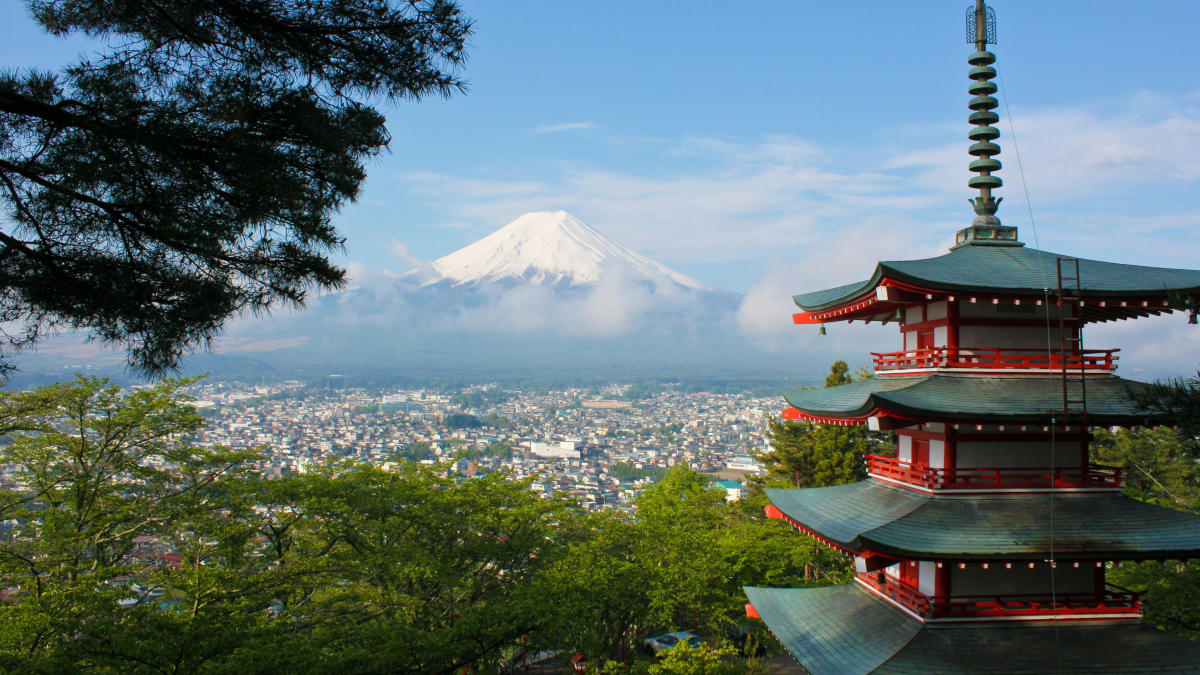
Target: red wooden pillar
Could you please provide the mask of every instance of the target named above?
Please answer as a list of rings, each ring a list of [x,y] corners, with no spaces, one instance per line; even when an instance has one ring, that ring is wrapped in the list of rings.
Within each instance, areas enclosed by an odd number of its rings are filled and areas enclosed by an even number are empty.
[[[956,480],[956,468],[957,464],[956,453],[956,439],[957,435],[948,423],[945,430],[943,445],[943,457],[944,473],[947,484],[953,484]]]
[[[957,362],[959,342],[958,328],[959,320],[958,300],[947,300],[947,353],[948,359],[952,362]]]
[[[935,608],[943,608],[948,602],[950,595],[950,564],[945,561],[940,561],[935,564],[934,585],[934,601]]]

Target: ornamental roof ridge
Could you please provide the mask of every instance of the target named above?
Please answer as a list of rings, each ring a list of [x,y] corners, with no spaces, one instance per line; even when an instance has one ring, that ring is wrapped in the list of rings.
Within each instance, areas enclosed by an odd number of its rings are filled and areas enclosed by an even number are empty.
[[[982,0],[976,0],[974,8],[967,11],[967,41],[974,44],[976,50],[967,59],[972,67],[967,76],[972,80],[967,92],[972,96],[967,106],[972,112],[967,120],[973,125],[967,136],[973,142],[967,152],[975,158],[968,167],[971,172],[978,174],[968,180],[968,187],[979,190],[979,197],[969,200],[976,215],[971,225],[956,234],[956,246],[983,244],[988,245],[1022,245],[1017,239],[1017,228],[1004,226],[995,214],[1002,199],[992,197],[992,190],[1003,186],[1002,178],[993,174],[1001,169],[1001,162],[994,157],[1000,153],[1000,146],[994,142],[1000,135],[1000,130],[993,126],[1000,120],[996,111],[999,104],[994,95],[998,88],[992,80],[997,77],[997,71],[992,65],[996,60],[995,54],[987,50],[987,45],[996,43],[996,21],[994,11]]]
[[[870,279],[793,296],[796,306],[810,313],[830,311],[859,301],[876,302],[879,287],[892,285],[919,293],[923,291],[968,295],[1041,297],[1056,290],[1045,286],[1056,284],[1058,259],[1076,259],[1062,254],[1027,247],[961,246],[939,256],[924,259],[879,261]],[[1157,267],[1079,258],[1080,292],[1082,298],[1135,298],[1146,301],[1154,313],[1175,311],[1179,297],[1200,294],[1200,270]],[[865,318],[848,314],[839,319]],[[908,298],[906,304],[914,304],[915,298]]]

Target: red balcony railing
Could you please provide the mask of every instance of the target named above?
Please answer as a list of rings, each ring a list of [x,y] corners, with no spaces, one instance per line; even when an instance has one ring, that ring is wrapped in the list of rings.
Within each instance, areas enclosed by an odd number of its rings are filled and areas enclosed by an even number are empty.
[[[916,368],[973,368],[996,369],[1061,369],[1066,361],[1067,369],[1090,371],[1114,371],[1118,357],[1115,353],[1120,349],[1096,350],[1082,350],[1077,353],[1064,353],[1039,349],[996,348],[986,347],[960,347],[954,348],[939,346],[898,352],[873,353],[875,371],[881,371]]]
[[[944,598],[926,596],[912,586],[886,574],[878,573],[860,573],[856,575],[859,580],[922,617],[931,618],[952,618],[1059,615],[1078,614],[1142,614],[1143,604],[1139,593],[1108,583],[1102,595],[1092,592],[1077,593],[985,595],[954,595]]]
[[[1046,488],[1107,488],[1118,489],[1123,487],[1123,472],[1121,467],[1090,464],[1086,467],[987,468],[983,467],[936,468],[900,460],[894,456],[866,455],[868,474],[902,482],[928,489],[1017,489]]]

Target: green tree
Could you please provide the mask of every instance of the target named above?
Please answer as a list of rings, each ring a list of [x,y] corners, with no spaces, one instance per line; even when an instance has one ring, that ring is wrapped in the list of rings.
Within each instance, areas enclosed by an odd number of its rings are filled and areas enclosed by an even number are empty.
[[[0,587],[11,591],[0,605],[0,670],[7,672],[309,672],[339,670],[350,672],[495,672],[509,654],[548,632],[553,598],[546,569],[561,557],[579,514],[564,500],[546,500],[498,474],[461,482],[441,468],[403,462],[395,472],[346,461],[277,480],[263,480],[244,464],[254,453],[194,447],[185,440],[204,423],[180,396],[181,380],[126,394],[100,380],[83,379],[37,391],[0,394],[0,420],[10,437],[0,449],[0,463],[16,473],[0,494],[0,519],[10,525],[0,536]]]
[[[640,640],[670,630],[690,628],[720,644],[728,627],[745,623],[743,586],[800,586],[839,583],[850,578],[845,558],[822,547],[810,546],[783,522],[765,518],[761,490],[750,506],[725,504],[724,491],[712,489],[709,478],[687,467],[674,467],[639,499],[635,516],[610,511],[585,518],[586,532],[576,534],[564,554],[549,570],[557,618],[551,622],[551,643],[582,652],[591,663],[601,666],[609,659],[627,664]]]
[[[482,427],[483,423],[480,419],[473,415],[462,413],[453,413],[445,417],[443,424],[449,429],[472,429]]]
[[[334,289],[344,284],[344,271],[329,259],[344,243],[329,219],[356,195],[365,177],[363,161],[380,153],[390,141],[385,121],[369,100],[447,95],[463,87],[456,75],[472,25],[449,0],[223,0],[210,2],[110,0],[26,0],[33,18],[51,35],[86,34],[112,48],[55,73],[37,71],[0,73],[0,198],[6,222],[0,233],[0,321],[24,323],[23,331],[5,331],[8,349],[32,344],[47,327],[85,328],[105,342],[125,344],[131,367],[150,374],[174,367],[183,353],[214,338],[228,317],[242,311],[263,311],[280,303],[302,304],[311,288]]]
[[[418,461],[434,457],[432,447],[428,441],[415,441],[406,448],[395,450],[393,454],[397,457],[411,461]]]
[[[741,660],[733,646],[726,645],[714,647],[706,643],[694,648],[684,641],[667,650],[660,661],[649,666],[645,671],[651,675],[764,675],[770,671],[755,659]]]
[[[208,659],[207,643],[231,639],[242,621],[232,616],[223,624],[194,604],[187,615],[204,636],[182,653],[178,621],[170,630],[162,630],[156,599],[169,578],[186,572],[162,568],[163,558],[154,552],[157,546],[181,550],[185,559],[195,551],[188,547],[230,527],[234,504],[222,486],[226,477],[254,453],[192,447],[182,439],[205,423],[180,397],[179,388],[190,381],[170,381],[126,395],[101,379],[79,378],[73,383],[30,392],[7,392],[0,396],[0,418],[9,420],[10,441],[0,449],[0,464],[16,468],[15,486],[0,491],[0,520],[13,523],[0,539],[0,584],[16,589],[15,598],[0,606],[0,664],[5,670],[103,668],[146,649],[133,635],[150,633],[160,640],[151,654],[137,654],[136,659],[174,659],[177,672]],[[236,558],[237,537],[224,540],[225,556]],[[248,595],[236,609],[248,610]],[[182,569],[201,571],[183,560]],[[267,607],[260,596],[258,610]],[[171,620],[185,615],[171,612]]]
[[[608,511],[598,514],[591,514],[580,520],[583,529],[568,546],[564,555],[548,569],[548,576],[553,588],[554,603],[547,609],[554,615],[547,637],[552,645],[581,651],[594,664],[610,659],[622,663],[631,655],[630,648],[648,602],[646,589],[654,580],[647,561],[639,557],[637,542],[640,532],[629,517],[619,512]]]
[[[407,464],[393,473],[364,465],[341,465],[296,479],[303,518],[289,529],[293,543],[279,563],[285,568],[297,565],[322,582],[314,589],[298,583],[280,609],[280,616],[306,630],[289,633],[276,657],[279,670],[304,670],[319,664],[321,670],[351,672],[456,672],[463,667],[494,672],[508,653],[545,628],[550,601],[544,568],[560,557],[558,534],[574,517],[564,502],[540,499],[523,483],[510,481],[497,473],[462,482],[444,475],[444,469]]]
[[[1178,426],[1111,430],[1095,429],[1090,447],[1094,462],[1122,467],[1126,483],[1125,494],[1170,508],[1200,513],[1200,445],[1193,434],[1196,422],[1193,416],[1198,400],[1195,381],[1175,383],[1179,386],[1160,385],[1152,399],[1143,399],[1148,405],[1168,414]],[[1200,640],[1200,564],[1195,561],[1166,561],[1162,564],[1128,565],[1107,570],[1107,578],[1115,584],[1144,592],[1145,620],[1150,624]]]
[[[815,487],[841,484],[866,479],[866,470],[864,456],[871,453],[886,454],[893,451],[894,446],[880,434],[868,431],[865,427],[820,424],[771,418],[768,422],[768,435],[772,447],[770,451],[756,454],[756,458],[768,469],[768,477],[798,487]],[[845,362],[839,360],[833,364],[825,382],[826,387],[840,386],[854,381]],[[860,379],[870,374],[860,373]]]
[[[1126,485],[1126,493],[1136,498],[1173,508],[1200,513],[1200,444],[1183,434],[1180,429],[1166,427],[1107,430],[1095,429],[1090,446],[1093,462],[1121,467]]]

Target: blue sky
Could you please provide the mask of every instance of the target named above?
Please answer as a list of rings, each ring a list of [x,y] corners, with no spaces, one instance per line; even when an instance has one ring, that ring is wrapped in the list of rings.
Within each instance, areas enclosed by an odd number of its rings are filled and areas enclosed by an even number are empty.
[[[608,236],[705,282],[762,299],[764,312],[787,314],[787,294],[864,279],[876,260],[938,255],[972,216],[967,201],[967,45],[963,25],[967,0],[907,2],[556,2],[463,0],[462,7],[477,23],[464,76],[471,86],[467,94],[388,107],[392,152],[371,164],[362,198],[336,218],[349,243],[345,262],[359,279],[447,254],[531,210],[567,210]],[[1195,75],[1199,5],[1193,2],[1041,2],[996,0],[1001,107],[1002,217],[1028,244],[1080,256],[1162,266],[1195,267],[1200,249],[1200,81]],[[24,16],[23,2],[0,6],[0,62],[6,67],[59,64],[81,48],[40,35]],[[1020,145],[1028,205],[1014,147],[1013,130]]]

